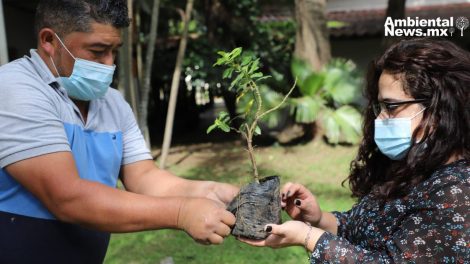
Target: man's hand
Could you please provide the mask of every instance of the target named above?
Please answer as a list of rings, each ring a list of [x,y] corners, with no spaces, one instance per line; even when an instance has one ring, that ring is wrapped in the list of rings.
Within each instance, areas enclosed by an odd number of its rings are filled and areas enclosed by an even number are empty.
[[[219,202],[225,205],[226,206],[231,202],[238,193],[239,192],[239,188],[229,184],[224,183],[212,182],[213,183],[211,187],[209,189],[207,193],[206,198]]]
[[[229,212],[218,202],[203,198],[185,198],[180,205],[177,222],[177,227],[185,231],[196,241],[202,244],[222,244],[224,237],[229,235],[231,231],[230,226],[233,226],[235,222],[235,216]]]

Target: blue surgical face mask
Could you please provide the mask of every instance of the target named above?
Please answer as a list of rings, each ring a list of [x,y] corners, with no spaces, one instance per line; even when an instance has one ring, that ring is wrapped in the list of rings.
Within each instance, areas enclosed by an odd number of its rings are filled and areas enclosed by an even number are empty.
[[[74,99],[85,101],[89,101],[103,97],[106,93],[109,87],[112,82],[115,69],[115,65],[111,66],[90,61],[74,57],[64,44],[57,34],[56,35],[59,41],[65,49],[75,60],[72,73],[70,77],[60,77],[60,76],[52,58],[51,59],[53,65],[59,77],[58,78],[59,83],[66,89],[68,96]]]
[[[411,146],[412,133],[411,128],[411,120],[424,111],[427,108],[424,108],[412,117],[406,118],[376,119],[375,122],[375,129],[374,138],[375,142],[382,153],[388,157],[393,160],[400,160],[404,158],[408,152]]]

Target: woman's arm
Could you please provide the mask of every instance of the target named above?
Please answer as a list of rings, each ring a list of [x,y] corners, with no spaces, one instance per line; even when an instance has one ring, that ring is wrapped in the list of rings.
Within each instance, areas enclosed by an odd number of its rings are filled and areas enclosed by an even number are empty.
[[[470,240],[468,236],[470,204],[470,182],[455,179],[452,183],[442,180],[443,184],[436,190],[431,191],[423,196],[418,205],[414,205],[414,210],[403,219],[397,229],[388,237],[383,237],[383,241],[375,246],[371,244],[367,249],[347,239],[347,232],[351,232],[350,226],[352,220],[344,218],[348,215],[339,214],[339,220],[344,219],[348,222],[344,227],[350,228],[344,231],[346,236],[338,236],[314,227],[308,227],[305,223],[298,221],[289,221],[281,225],[272,225],[266,230],[272,232],[265,241],[242,241],[257,246],[267,246],[275,248],[296,245],[305,247],[312,252],[310,259],[311,263],[441,263],[467,263],[470,259]],[[340,224],[339,230],[343,229]]]

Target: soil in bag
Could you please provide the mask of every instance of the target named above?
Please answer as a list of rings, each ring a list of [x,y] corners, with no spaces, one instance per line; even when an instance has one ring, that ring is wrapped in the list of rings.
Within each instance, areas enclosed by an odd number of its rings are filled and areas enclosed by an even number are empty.
[[[280,187],[280,181],[278,176],[270,176],[260,180],[259,184],[255,182],[242,187],[239,193],[228,206],[227,210],[233,213],[236,217],[236,222],[232,230],[232,235],[257,240],[266,238],[269,235],[264,230],[265,225],[273,223],[276,224],[281,224],[281,210]]]

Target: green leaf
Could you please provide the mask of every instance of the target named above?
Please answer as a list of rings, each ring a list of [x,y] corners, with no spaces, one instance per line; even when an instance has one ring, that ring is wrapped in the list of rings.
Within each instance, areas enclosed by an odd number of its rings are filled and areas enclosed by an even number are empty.
[[[362,119],[361,115],[358,110],[350,106],[343,106],[338,109],[334,112],[336,122],[337,122],[340,128],[342,141],[353,144],[358,143],[361,137],[361,129]]]
[[[231,78],[233,72],[233,68],[227,68],[223,73],[223,79],[230,78]]]
[[[303,95],[312,96],[316,94],[322,87],[325,79],[325,75],[322,73],[316,73],[312,72],[305,80],[303,84],[300,88],[300,90]]]
[[[213,125],[209,126],[206,132],[206,134],[208,134],[212,131],[218,127],[217,124],[211,124]]]
[[[329,109],[323,112],[322,124],[324,128],[325,134],[329,143],[333,144],[337,144],[341,142],[349,143],[353,144],[358,143],[361,137],[361,114],[354,108],[350,106],[343,106],[338,109],[334,111]]]
[[[323,112],[322,125],[324,129],[328,142],[332,144],[337,144],[339,143],[340,135],[340,127],[335,118],[334,112],[328,109],[329,110],[327,110]]]
[[[225,111],[221,111],[218,116],[219,121],[220,120],[227,121],[230,119],[230,115],[226,112]]]
[[[302,87],[304,82],[306,79],[313,71],[308,63],[300,59],[296,58],[294,58],[291,64],[291,68],[292,74],[296,79],[297,77],[297,83],[299,87]]]
[[[263,73],[259,72],[253,74],[249,77],[253,79],[255,78],[259,78],[263,77]]]
[[[234,60],[237,57],[242,53],[242,49],[243,48],[240,47],[236,48],[229,53],[229,56],[230,60]]]
[[[222,57],[223,58],[218,58],[216,62],[213,66],[218,66],[222,65],[226,62],[226,58]]]
[[[252,97],[245,106],[243,113],[246,115],[248,115],[251,111],[255,101]]]
[[[324,86],[325,90],[329,92],[331,94],[333,89],[342,81],[343,75],[343,71],[337,68],[330,68],[332,69],[328,69],[325,74]]]
[[[212,125],[207,129],[206,133],[209,133],[216,128],[218,128],[224,131],[225,132],[229,132],[230,130],[230,124],[229,126],[230,120],[230,116],[227,112],[223,111],[221,112],[220,112],[218,116]]]
[[[231,84],[228,89],[230,90],[234,87],[239,85],[240,80],[242,80],[243,76],[244,75],[240,74],[231,82]]]
[[[225,132],[230,132],[230,128],[229,125],[228,125],[224,123],[220,123],[219,126],[219,128]]]
[[[248,55],[244,56],[243,55],[241,66],[243,66],[247,65],[252,61],[252,57],[250,56],[246,56]]]
[[[217,54],[223,57],[227,54],[226,52],[222,51],[218,51]]]
[[[359,86],[356,86],[351,83],[346,81],[342,81],[330,90],[330,93],[334,101],[344,105],[344,104],[348,104],[354,102],[359,95],[359,92],[357,88]]]
[[[254,133],[256,135],[261,135],[261,128],[258,126],[256,126]]]
[[[304,96],[304,97],[292,99],[292,102],[294,107],[291,112],[295,112],[295,118],[296,122],[301,123],[311,123],[315,122],[321,109],[325,102],[318,97],[314,97]]]
[[[254,63],[252,63],[250,68],[249,73],[253,73],[257,70],[259,69],[259,59],[257,59],[252,62]]]

